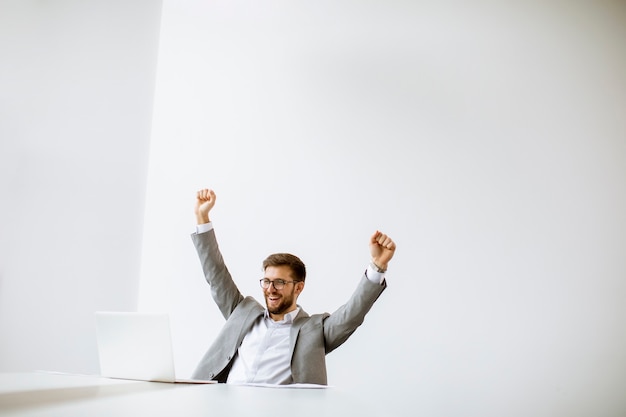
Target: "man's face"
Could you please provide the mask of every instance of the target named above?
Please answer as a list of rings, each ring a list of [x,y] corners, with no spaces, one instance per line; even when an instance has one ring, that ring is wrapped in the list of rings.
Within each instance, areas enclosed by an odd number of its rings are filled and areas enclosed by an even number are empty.
[[[294,280],[291,274],[291,270],[288,266],[282,265],[280,266],[268,266],[265,270],[264,278],[274,281],[274,280],[281,279],[287,282],[281,290],[277,290],[273,284],[263,290],[267,308],[273,319],[282,319],[284,314],[289,312],[295,309],[297,298],[304,286],[304,282],[290,282]],[[273,317],[277,315],[280,317]]]

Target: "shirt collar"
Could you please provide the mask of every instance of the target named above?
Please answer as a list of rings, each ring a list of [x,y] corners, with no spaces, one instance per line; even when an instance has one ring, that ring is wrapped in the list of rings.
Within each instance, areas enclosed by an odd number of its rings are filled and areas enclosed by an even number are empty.
[[[264,314],[264,318],[270,320],[275,323],[286,324],[292,324],[300,310],[300,307],[297,307],[296,309],[290,312],[285,314],[283,320],[277,322],[273,321],[269,315],[269,312],[266,308]]]

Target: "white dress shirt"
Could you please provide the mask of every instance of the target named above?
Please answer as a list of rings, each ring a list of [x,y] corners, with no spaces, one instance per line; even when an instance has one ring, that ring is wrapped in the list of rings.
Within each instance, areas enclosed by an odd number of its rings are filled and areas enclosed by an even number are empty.
[[[298,313],[299,308],[286,314],[283,320],[277,322],[270,318],[267,309],[263,317],[259,318],[250,331],[244,338],[236,356],[228,376],[227,383],[243,384],[250,383],[289,384],[293,383],[290,366],[290,333],[293,321]]]

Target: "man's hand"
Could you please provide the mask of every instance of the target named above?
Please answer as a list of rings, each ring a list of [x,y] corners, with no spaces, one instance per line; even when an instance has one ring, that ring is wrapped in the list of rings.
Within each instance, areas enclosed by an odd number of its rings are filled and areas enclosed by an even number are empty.
[[[396,245],[394,241],[385,234],[379,231],[377,231],[371,236],[369,244],[372,260],[377,267],[386,270],[388,266],[388,262],[392,259],[396,249]]]
[[[197,224],[205,224],[210,222],[209,213],[215,204],[216,196],[213,190],[209,189],[202,189],[197,192],[197,198],[195,206],[195,213],[197,221]]]

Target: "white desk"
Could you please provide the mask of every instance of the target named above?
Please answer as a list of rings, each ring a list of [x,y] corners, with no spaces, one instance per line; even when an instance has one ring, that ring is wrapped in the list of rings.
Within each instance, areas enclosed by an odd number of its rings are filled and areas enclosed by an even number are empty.
[[[290,415],[301,417],[313,417],[346,415],[379,417],[387,415],[385,408],[377,399],[365,393],[355,392],[339,387],[323,389],[269,388],[220,384],[202,385],[157,383],[108,379],[104,378],[43,373],[0,373],[0,416],[30,417],[41,416],[77,417],[112,416],[169,416],[204,416],[252,416],[256,417]]]

